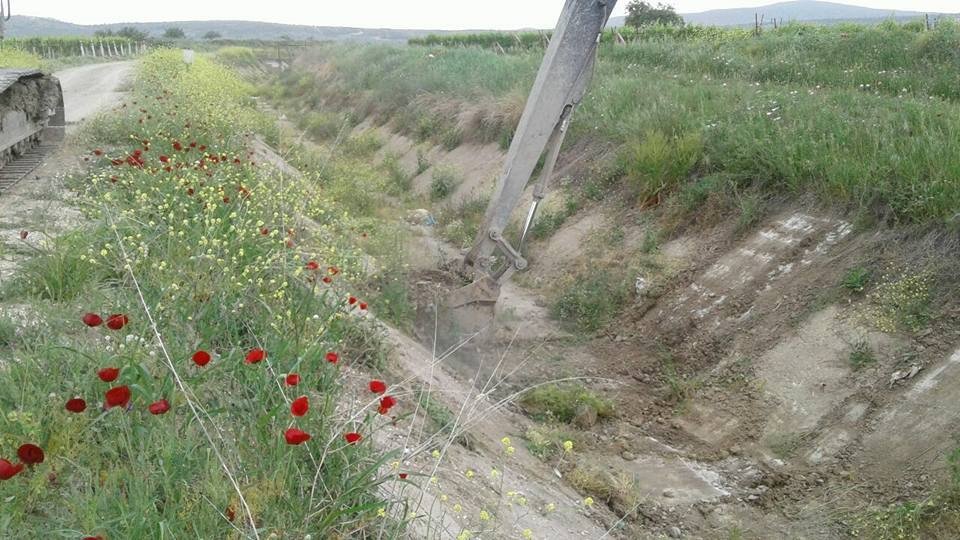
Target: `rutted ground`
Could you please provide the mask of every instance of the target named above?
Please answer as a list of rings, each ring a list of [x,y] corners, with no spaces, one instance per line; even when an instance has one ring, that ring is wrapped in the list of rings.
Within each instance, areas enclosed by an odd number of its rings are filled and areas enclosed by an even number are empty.
[[[857,232],[848,220],[814,211],[784,210],[761,222],[751,233],[737,240],[726,225],[673,238],[656,250],[657,270],[637,277],[637,300],[608,336],[580,344],[548,318],[543,293],[548,285],[586,257],[586,245],[624,216],[608,206],[599,204],[570,218],[551,238],[530,245],[531,270],[519,279],[533,289],[508,284],[498,305],[497,353],[471,353],[445,367],[466,382],[469,365],[494,364],[506,388],[515,389],[568,376],[594,377],[591,388],[617,398],[618,420],[597,423],[577,465],[597,475],[631,484],[635,509],[611,500],[616,512],[638,512],[629,535],[663,534],[722,539],[737,533],[759,538],[801,536],[830,538],[843,534],[847,514],[926,490],[942,475],[944,457],[960,424],[960,412],[949,397],[959,372],[958,335],[945,320],[921,336],[879,332],[865,314],[866,300],[830,297],[846,270],[869,259],[893,260],[915,248],[918,257],[930,256],[921,246],[928,238],[909,249],[893,250],[883,233]],[[375,130],[385,144],[378,157],[393,157],[410,172],[425,160],[431,165],[414,176],[413,191],[425,196],[437,167],[453,167],[463,180],[450,196],[432,209],[434,214],[490,192],[504,157],[495,145],[465,144],[452,151],[424,147],[381,126]],[[428,269],[456,257],[460,250],[438,239],[433,224],[417,222],[411,251],[419,268]],[[851,365],[850,353],[860,342],[873,352],[874,363],[860,370]],[[644,237],[645,225],[626,225],[624,251],[636,249]],[[672,385],[681,385],[685,394],[679,402],[669,395]],[[675,372],[668,378],[664,372],[664,353]]]

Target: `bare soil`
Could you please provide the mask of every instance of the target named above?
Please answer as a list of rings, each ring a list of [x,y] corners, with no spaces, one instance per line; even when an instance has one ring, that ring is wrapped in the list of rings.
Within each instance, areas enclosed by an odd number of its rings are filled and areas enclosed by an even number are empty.
[[[850,519],[867,509],[924,495],[945,476],[945,456],[960,429],[960,406],[949,396],[960,380],[960,334],[957,330],[958,311],[919,334],[881,333],[865,314],[866,300],[838,287],[847,269],[860,265],[907,268],[938,257],[955,268],[960,260],[955,244],[928,236],[857,230],[841,216],[783,206],[741,238],[729,223],[690,227],[658,246],[655,296],[639,296],[608,329],[592,339],[571,335],[548,318],[544,294],[575,265],[590,265],[587,247],[604,229],[623,228],[623,253],[636,252],[651,229],[631,208],[605,202],[580,211],[547,240],[530,245],[531,269],[503,290],[491,330],[438,366],[456,381],[472,384],[484,374],[500,383],[495,394],[505,398],[532,385],[570,377],[584,378],[591,389],[615,400],[618,416],[582,432],[576,466],[612,483],[628,478],[637,497],[612,496],[605,501],[616,515],[627,517],[611,535],[642,538],[677,534],[690,538],[839,538],[848,535]],[[456,284],[435,275],[436,263],[455,259],[459,252],[436,238],[431,227],[418,226],[410,250],[420,267],[411,284],[427,314],[438,293],[431,286]],[[433,148],[427,152],[433,162],[460,166],[466,175],[477,168],[476,155],[490,166],[471,177],[469,193],[489,191],[503,157],[472,149],[469,160],[458,161],[459,153]],[[380,127],[388,148],[415,167],[415,143]],[[588,174],[583,150],[564,157],[560,167],[568,175]],[[859,342],[867,345],[875,361],[857,370],[849,356]],[[428,345],[433,336],[432,315],[421,321],[418,337]],[[913,369],[916,375],[890,384],[891,374]],[[515,434],[524,420],[509,417]]]

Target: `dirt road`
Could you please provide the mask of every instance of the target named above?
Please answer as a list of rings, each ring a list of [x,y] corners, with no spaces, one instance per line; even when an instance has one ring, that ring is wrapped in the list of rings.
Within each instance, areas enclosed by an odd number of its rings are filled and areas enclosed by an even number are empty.
[[[120,103],[122,92],[118,91],[133,73],[135,61],[126,61],[87,65],[67,69],[54,73],[60,80],[63,89],[66,120],[68,124],[80,122],[112,104]]]
[[[67,197],[62,180],[65,174],[79,166],[78,156],[81,151],[69,137],[65,144],[50,154],[38,168],[0,196],[0,212],[4,217],[0,230],[0,282],[11,276],[30,249],[24,248],[23,244],[39,247],[47,246],[53,238],[76,227],[81,219],[80,214],[64,201]],[[134,61],[82,66],[64,70],[56,73],[63,87],[67,122],[77,124],[83,119],[122,101],[124,93],[118,91],[132,73]],[[28,237],[21,239],[21,233],[26,232]],[[6,306],[0,306],[0,311],[6,310]]]

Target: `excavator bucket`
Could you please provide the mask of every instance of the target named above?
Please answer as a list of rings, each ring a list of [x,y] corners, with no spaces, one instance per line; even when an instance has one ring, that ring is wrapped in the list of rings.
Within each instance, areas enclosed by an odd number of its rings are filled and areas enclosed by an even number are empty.
[[[538,205],[544,196],[573,112],[582,99],[592,78],[600,36],[616,4],[616,0],[566,0],[556,27],[548,45],[507,154],[503,171],[498,180],[473,246],[463,259],[459,272],[473,282],[448,294],[445,303],[455,314],[466,310],[483,311],[491,317],[502,286],[515,272],[526,270],[527,262],[522,253],[524,240],[533,222]],[[517,242],[513,245],[504,233],[542,157],[543,165],[533,192],[533,201]],[[478,319],[472,315],[467,319]]]

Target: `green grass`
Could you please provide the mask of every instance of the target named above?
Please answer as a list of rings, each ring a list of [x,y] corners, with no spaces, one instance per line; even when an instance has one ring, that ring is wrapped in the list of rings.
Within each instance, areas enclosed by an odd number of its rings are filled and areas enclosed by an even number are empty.
[[[56,239],[51,247],[36,250],[10,282],[6,283],[2,291],[2,296],[6,301],[32,297],[59,302],[70,301],[97,286],[104,280],[110,278],[117,279],[117,273],[98,264],[86,249],[92,239],[96,239],[105,244],[109,240],[108,231],[102,229],[70,233]]]
[[[528,428],[524,436],[525,443],[531,454],[543,461],[549,461],[566,453],[563,444],[568,440],[574,444],[574,448],[579,448],[579,438],[568,427],[562,424],[544,424]]]
[[[861,339],[854,343],[849,354],[849,361],[852,367],[856,370],[873,364],[876,362],[876,358],[870,346],[865,340]]]
[[[391,538],[402,533],[403,521],[377,517],[377,509],[391,506],[379,493],[393,475],[379,472],[394,455],[371,446],[380,416],[368,408],[349,421],[341,412],[342,363],[363,367],[382,361],[382,345],[366,323],[349,315],[346,299],[361,268],[355,245],[361,223],[343,205],[306,178],[279,177],[249,163],[242,133],[268,127],[249,99],[250,88],[232,72],[200,57],[188,71],[176,51],[159,51],[142,60],[127,108],[101,117],[81,135],[80,145],[107,153],[69,183],[89,225],[28,258],[4,297],[24,307],[31,320],[11,332],[7,321],[0,325],[0,340],[16,361],[0,365],[0,456],[15,460],[17,446],[28,441],[43,447],[47,460],[0,484],[0,495],[6,502],[0,537],[23,538],[102,536],[112,538],[184,537],[219,538],[253,535],[240,490],[263,538],[273,533],[298,536],[339,537],[370,529]],[[80,318],[86,312],[127,314],[130,322],[121,330],[85,327]],[[101,409],[106,390],[124,384],[133,393],[129,408]],[[308,258],[341,269],[328,285],[303,268]],[[293,425],[313,436],[306,445],[287,445],[282,434]],[[293,419],[288,401],[300,394],[310,397],[310,413]],[[369,154],[370,141],[360,137],[347,148],[352,160]],[[213,362],[200,369],[189,360],[198,348],[213,352]],[[110,159],[124,159],[137,150],[144,156],[144,166],[111,165]],[[108,384],[96,378],[98,368],[120,367],[119,380]],[[89,408],[76,415],[63,407],[71,397],[84,397]],[[160,154],[189,165],[169,174],[161,168]],[[265,362],[245,364],[247,352],[256,346],[268,351]],[[166,398],[172,408],[164,415],[150,415],[147,405]],[[282,387],[281,375],[297,371],[303,380],[298,387]],[[346,445],[343,434],[357,430],[366,438],[357,445]],[[206,170],[195,167],[200,144],[207,147]],[[314,228],[298,227],[303,215],[315,218]],[[329,351],[339,352],[341,365],[324,360]],[[236,513],[233,524],[223,514]]]
[[[892,540],[908,538],[952,539],[960,536],[960,447],[949,453],[945,458],[948,465],[949,476],[946,482],[931,487],[927,496],[922,499],[894,503],[884,508],[873,508],[856,516],[852,520],[851,533],[860,537],[882,540]]]
[[[438,216],[439,234],[448,242],[456,246],[463,248],[469,247],[476,238],[484,217],[486,209],[489,203],[489,198],[481,196],[463,200],[455,208],[442,208]]]
[[[580,204],[576,198],[564,194],[562,202],[559,208],[553,209],[541,209],[536,216],[530,230],[530,237],[536,239],[545,239],[550,237],[563,226],[563,224],[579,210]]]
[[[549,308],[551,316],[560,321],[570,329],[587,334],[591,334],[604,327],[613,320],[629,297],[629,290],[626,278],[613,272],[597,272],[586,270],[565,283],[550,301]]]
[[[863,293],[870,282],[871,278],[871,271],[865,267],[857,266],[848,270],[841,281],[841,286],[845,289],[853,293]]]
[[[708,191],[701,180],[722,177],[730,192],[759,192],[758,198],[815,194],[826,204],[838,204],[899,222],[947,223],[960,207],[960,80],[960,28],[946,20],[931,32],[916,32],[914,27],[897,25],[820,27],[792,25],[754,37],[749,32],[702,29],[652,29],[624,46],[602,44],[595,82],[579,108],[569,135],[570,142],[588,138],[621,147],[619,170],[612,184],[594,178],[583,187],[586,199],[601,199],[618,183],[642,197],[679,195],[687,206],[699,205]],[[449,146],[459,139],[491,142],[509,138],[542,54],[540,46],[518,47],[505,56],[484,48],[443,48],[437,40],[427,47],[323,46],[308,54],[308,61],[328,66],[312,85],[302,85],[301,75],[288,74],[289,92],[336,105],[357,115],[392,121],[402,131]],[[743,226],[748,228],[757,206],[745,207]],[[465,118],[474,119],[468,130],[458,124]]]
[[[461,181],[457,174],[456,170],[451,167],[445,166],[439,166],[434,168],[430,186],[430,199],[433,201],[440,201],[452,194]]]
[[[572,422],[580,405],[592,407],[597,413],[598,418],[607,418],[613,416],[614,410],[612,402],[601,397],[581,384],[577,383],[563,383],[538,386],[525,393],[519,402],[531,416],[541,421],[547,421],[552,420],[567,423]]]

